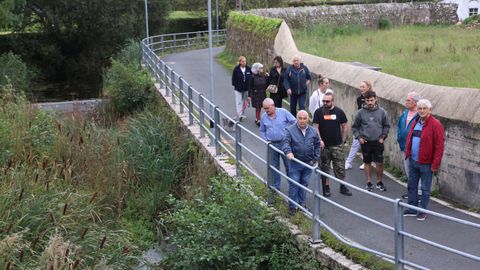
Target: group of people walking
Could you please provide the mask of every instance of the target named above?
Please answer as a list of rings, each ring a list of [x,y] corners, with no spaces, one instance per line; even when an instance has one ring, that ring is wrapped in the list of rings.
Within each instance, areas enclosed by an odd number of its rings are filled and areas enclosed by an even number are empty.
[[[247,66],[245,57],[241,56],[232,74],[232,80],[235,90],[237,117],[242,121],[250,99],[256,111],[256,123],[259,127],[260,136],[284,153],[273,152],[272,166],[280,170],[280,158],[284,162],[286,173],[295,183],[289,180],[289,213],[293,215],[298,210],[298,205],[305,208],[306,192],[301,186],[308,186],[312,170],[303,164],[314,166],[318,163],[322,171],[329,174],[332,167],[335,177],[345,181],[345,171],[351,167],[354,156],[361,149],[366,180],[366,190],[371,191],[375,187],[381,191],[387,191],[386,185],[383,183],[384,143],[389,134],[390,125],[386,110],[378,105],[377,97],[369,81],[360,82],[360,94],[356,101],[358,110],[351,125],[353,137],[352,146],[345,161],[344,149],[349,131],[348,120],[343,110],[335,105],[334,91],[329,88],[329,79],[321,76],[317,77],[319,88],[310,95],[308,109],[313,118],[313,127],[309,123],[310,115],[305,109],[305,104],[312,78],[309,70],[301,61],[300,57],[296,56],[292,59],[292,65],[285,69],[281,56],[276,56],[269,74],[264,73],[262,64],[254,63],[251,69]],[[433,175],[439,169],[443,153],[444,135],[443,126],[431,113],[432,105],[430,101],[423,99],[417,93],[413,92],[407,95],[405,102],[406,109],[401,115],[397,124],[397,138],[404,160],[404,169],[408,179],[407,196],[409,205],[420,207],[426,209],[428,205]],[[425,212],[408,209],[404,211],[405,216],[415,215],[418,220],[425,220],[426,216]],[[322,190],[325,197],[331,196],[329,179],[322,175]],[[281,186],[281,178],[279,172],[274,172],[274,180],[273,187],[279,190]],[[282,99],[290,96],[290,112],[282,108]],[[341,183],[339,193],[351,197],[351,191]],[[371,181],[372,162],[374,163],[376,180],[375,185]],[[267,88],[271,85],[275,89],[267,99]],[[418,190],[421,190],[421,198],[418,200]],[[262,107],[266,113],[261,115]]]

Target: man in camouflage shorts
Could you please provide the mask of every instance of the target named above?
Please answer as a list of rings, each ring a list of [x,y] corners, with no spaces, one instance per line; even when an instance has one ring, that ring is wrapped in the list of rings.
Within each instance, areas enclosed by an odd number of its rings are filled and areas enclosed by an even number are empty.
[[[343,148],[344,142],[346,141],[348,132],[347,118],[342,109],[334,106],[334,98],[333,93],[326,93],[323,97],[323,107],[318,108],[315,112],[313,120],[314,126],[317,130],[321,138],[321,146],[325,147],[321,150],[321,169],[326,173],[330,173],[330,167],[332,162],[335,177],[341,180],[345,180],[345,164]],[[322,176],[322,181],[323,195],[327,197],[331,196],[329,182],[327,177]],[[345,185],[341,184],[340,187],[340,193],[349,196],[353,195]]]

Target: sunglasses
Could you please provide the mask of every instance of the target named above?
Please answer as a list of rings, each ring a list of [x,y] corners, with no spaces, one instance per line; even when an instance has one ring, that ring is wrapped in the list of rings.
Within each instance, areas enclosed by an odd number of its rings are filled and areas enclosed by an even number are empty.
[[[330,103],[333,101],[329,100],[322,100],[323,103]]]

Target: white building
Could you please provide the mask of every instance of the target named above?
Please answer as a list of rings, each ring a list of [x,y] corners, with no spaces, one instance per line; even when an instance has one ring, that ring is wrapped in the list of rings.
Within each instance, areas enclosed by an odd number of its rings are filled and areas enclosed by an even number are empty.
[[[480,0],[444,0],[441,2],[448,3],[454,3],[458,4],[457,13],[459,20],[463,20],[470,16],[480,14],[479,12],[480,8]]]

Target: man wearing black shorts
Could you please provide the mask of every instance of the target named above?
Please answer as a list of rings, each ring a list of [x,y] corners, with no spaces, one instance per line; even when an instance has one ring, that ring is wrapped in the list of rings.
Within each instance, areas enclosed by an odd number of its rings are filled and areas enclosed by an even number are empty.
[[[376,94],[374,91],[370,90],[364,93],[365,103],[360,110],[356,113],[354,122],[352,126],[353,136],[360,141],[365,167],[365,173],[367,180],[366,190],[372,191],[373,185],[371,182],[371,161],[375,162],[376,166],[376,187],[382,191],[386,191],[386,188],[382,181],[383,171],[383,164],[384,140],[387,138],[390,126],[385,110],[378,106]]]

